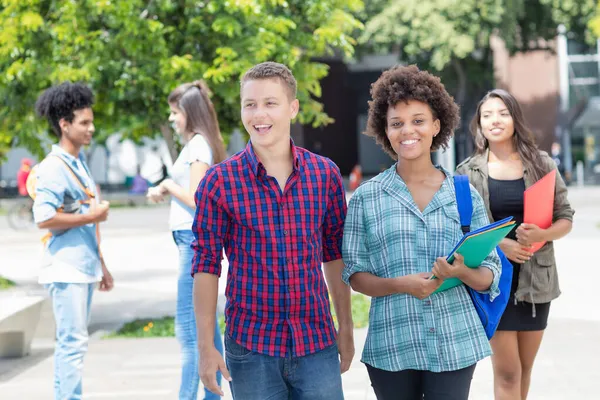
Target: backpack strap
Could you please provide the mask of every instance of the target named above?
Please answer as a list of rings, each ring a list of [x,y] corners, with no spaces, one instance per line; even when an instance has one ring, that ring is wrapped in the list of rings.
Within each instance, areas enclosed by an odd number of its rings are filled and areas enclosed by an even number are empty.
[[[73,177],[75,181],[83,191],[87,195],[89,199],[87,200],[80,201],[81,204],[89,204],[92,208],[95,207],[95,203],[96,197],[92,190],[85,184],[79,176],[67,162],[60,156],[51,154],[47,157],[53,156],[60,160],[67,168],[67,169]],[[96,235],[98,247],[98,251],[101,261],[103,257],[100,249],[100,236],[99,225],[100,224],[96,223]],[[45,245],[48,240],[52,237],[52,233],[48,232],[42,239],[42,243]],[[59,207],[59,211],[62,211],[63,207]],[[32,186],[34,186],[36,182],[32,182]],[[27,184],[29,185],[29,181]]]
[[[95,197],[94,193],[92,191],[82,180],[75,172],[71,166],[61,157],[57,155],[49,155],[55,157],[61,161],[67,168],[67,169],[84,192],[90,199],[94,199]]]
[[[468,176],[464,175],[457,175],[453,176],[457,203],[462,232],[466,234],[470,231],[470,228],[473,210],[469,181]]]

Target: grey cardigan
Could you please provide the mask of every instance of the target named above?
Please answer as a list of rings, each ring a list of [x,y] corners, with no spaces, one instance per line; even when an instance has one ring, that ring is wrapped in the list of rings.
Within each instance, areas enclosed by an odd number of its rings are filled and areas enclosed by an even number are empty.
[[[521,265],[518,286],[514,297],[518,301],[524,301],[532,303],[546,303],[555,299],[560,295],[560,291],[553,242],[548,242],[527,262]],[[463,175],[468,175],[470,182],[477,190],[483,198],[490,221],[494,221],[490,209],[488,182],[488,168],[487,163],[489,154],[489,150],[483,154],[475,155],[467,159],[457,167],[456,174]],[[567,199],[567,188],[560,174],[557,171],[553,216],[553,222],[563,218],[572,222],[574,212]],[[549,171],[556,169],[556,165],[546,152],[540,151],[544,171]],[[533,184],[533,178],[525,168],[524,179],[526,188]]]

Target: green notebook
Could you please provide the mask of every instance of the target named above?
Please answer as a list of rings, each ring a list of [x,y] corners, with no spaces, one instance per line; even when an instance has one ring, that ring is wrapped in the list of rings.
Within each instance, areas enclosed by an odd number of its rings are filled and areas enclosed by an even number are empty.
[[[495,248],[511,231],[515,225],[515,221],[509,221],[513,218],[507,218],[507,219],[491,224],[472,232],[467,233],[459,242],[447,257],[450,263],[453,263],[455,253],[461,254],[464,258],[464,262],[467,267],[476,268],[480,266],[483,261]],[[442,285],[433,293],[437,293],[463,284],[458,278],[451,278],[444,281]]]

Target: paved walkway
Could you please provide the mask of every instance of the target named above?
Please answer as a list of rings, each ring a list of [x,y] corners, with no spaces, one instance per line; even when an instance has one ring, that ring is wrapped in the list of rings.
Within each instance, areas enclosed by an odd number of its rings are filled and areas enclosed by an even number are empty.
[[[145,400],[154,399],[176,399],[179,381],[179,347],[174,338],[159,339],[130,339],[92,340],[86,360],[84,377],[85,399]],[[562,319],[552,319],[536,363],[530,395],[530,400],[564,400],[570,398],[581,400],[598,399],[597,383],[600,379],[600,369],[597,362],[600,353],[597,339],[600,335],[600,322]],[[0,375],[0,398],[4,400],[20,400],[25,399],[52,400],[52,374],[51,341],[38,342],[25,371],[21,366],[13,364],[14,372]],[[348,372],[342,376],[346,400],[374,400],[365,367],[357,358]],[[492,400],[492,374],[489,359],[478,364],[472,386],[470,400]],[[355,331],[357,350],[361,349],[366,333],[365,329]],[[225,385],[226,399],[231,399],[229,388]]]

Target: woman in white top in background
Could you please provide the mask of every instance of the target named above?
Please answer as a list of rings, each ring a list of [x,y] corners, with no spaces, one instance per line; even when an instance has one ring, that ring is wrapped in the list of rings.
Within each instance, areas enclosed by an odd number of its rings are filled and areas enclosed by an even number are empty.
[[[171,194],[170,217],[170,228],[179,251],[179,271],[177,305],[175,324],[176,336],[182,347],[182,376],[180,388],[179,400],[196,400],[199,384],[197,339],[192,297],[193,283],[191,268],[193,253],[190,247],[194,237],[191,229],[195,210],[195,192],[201,180],[210,166],[226,159],[226,152],[213,105],[209,97],[209,91],[204,82],[198,81],[180,85],[168,97],[170,112],[169,120],[173,123],[175,130],[182,138],[185,145],[172,168],[170,178],[164,180],[159,185],[148,190],[148,197],[155,201],[161,201],[164,195]],[[217,323],[214,338],[215,347],[222,353],[221,335]],[[219,396],[205,389],[205,400],[219,399]],[[220,385],[220,374],[217,378]]]

